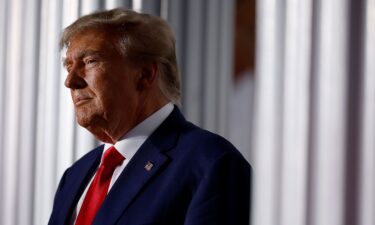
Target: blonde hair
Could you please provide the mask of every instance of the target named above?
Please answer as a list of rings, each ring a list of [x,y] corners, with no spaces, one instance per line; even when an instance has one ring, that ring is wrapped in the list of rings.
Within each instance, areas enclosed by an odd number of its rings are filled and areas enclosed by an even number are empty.
[[[158,64],[159,82],[159,87],[165,97],[174,103],[180,106],[181,102],[181,90],[180,77],[177,64],[175,45],[175,39],[172,30],[166,21],[156,16],[144,13],[138,13],[131,10],[118,8],[112,10],[97,12],[81,17],[72,24],[64,29],[60,42],[60,48],[68,47],[71,39],[77,34],[87,29],[108,29],[119,34],[118,42],[119,50],[121,54],[136,62],[154,62]]]

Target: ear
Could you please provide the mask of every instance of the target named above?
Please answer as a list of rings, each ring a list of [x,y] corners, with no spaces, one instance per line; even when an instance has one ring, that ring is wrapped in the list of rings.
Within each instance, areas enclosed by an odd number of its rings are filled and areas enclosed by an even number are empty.
[[[157,63],[153,62],[155,63],[150,63],[146,64],[143,66],[138,80],[137,87],[138,90],[144,90],[149,89],[154,86],[157,82],[158,76],[158,67]]]

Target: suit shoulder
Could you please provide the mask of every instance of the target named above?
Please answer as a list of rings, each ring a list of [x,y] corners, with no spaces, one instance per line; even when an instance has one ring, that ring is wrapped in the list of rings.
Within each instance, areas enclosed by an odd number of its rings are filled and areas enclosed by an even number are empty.
[[[242,160],[245,160],[240,152],[227,140],[223,137],[219,135],[201,128],[189,122],[188,122],[187,126],[183,130],[180,137],[180,144],[184,145],[184,148],[188,148],[190,152],[199,155],[205,156],[211,158],[218,158],[224,155],[232,155]]]
[[[180,175],[179,176],[187,179],[192,192],[196,191],[200,184],[208,181],[213,178],[218,178],[218,175],[223,173],[230,177],[234,176],[248,179],[250,176],[251,167],[247,161],[237,149],[226,139],[219,135],[198,127],[191,123],[187,123],[182,130],[177,146],[171,151],[169,153],[177,168],[173,170]]]

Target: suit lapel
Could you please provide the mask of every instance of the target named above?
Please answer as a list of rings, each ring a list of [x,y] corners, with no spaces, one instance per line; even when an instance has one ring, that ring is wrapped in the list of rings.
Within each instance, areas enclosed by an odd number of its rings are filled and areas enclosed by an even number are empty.
[[[158,172],[163,165],[167,163],[168,158],[152,147],[150,143],[148,143],[142,148],[142,152],[137,153],[132,159],[127,166],[108,194],[99,211],[93,224],[114,224],[126,208],[127,208],[138,193],[147,182],[151,178]],[[149,170],[145,169],[146,164],[150,164],[151,163],[153,164]]]
[[[179,134],[178,129],[178,124],[185,120],[184,119],[176,107],[171,114],[141,147],[131,160],[109,192],[98,213],[92,225],[106,224],[109,225],[115,223],[132,202],[149,180],[165,167],[171,159],[164,153],[176,145]]]
[[[61,210],[58,215],[59,221],[64,223],[62,224],[67,224],[71,218],[74,211],[76,207],[78,201],[84,190],[98,166],[99,165],[104,145],[97,148],[88,155],[84,162],[79,163],[76,168],[71,168],[68,175],[73,177],[68,179],[75,182],[67,184],[68,185],[64,191],[65,191],[64,199],[62,199],[63,202],[60,208]]]

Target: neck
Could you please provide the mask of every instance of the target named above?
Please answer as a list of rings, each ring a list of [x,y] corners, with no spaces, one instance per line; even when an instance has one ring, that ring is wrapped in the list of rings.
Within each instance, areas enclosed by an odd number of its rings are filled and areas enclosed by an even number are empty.
[[[93,133],[96,138],[106,143],[114,144],[123,136],[131,130],[140,123],[157,111],[169,102],[164,98],[147,98],[148,100],[141,102],[135,111],[134,115],[132,119],[122,117],[117,120],[119,121],[107,121],[100,126],[96,126],[88,127],[91,133]]]

